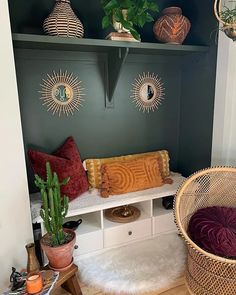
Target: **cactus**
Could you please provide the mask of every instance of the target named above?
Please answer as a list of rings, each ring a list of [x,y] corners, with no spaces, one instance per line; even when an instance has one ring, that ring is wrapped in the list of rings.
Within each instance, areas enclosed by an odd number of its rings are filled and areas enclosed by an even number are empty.
[[[64,195],[61,199],[60,185],[65,185],[69,182],[69,178],[64,179],[60,184],[58,177],[56,173],[52,173],[51,167],[49,161],[46,164],[46,181],[41,178],[35,173],[35,184],[40,190],[43,205],[40,211],[40,215],[44,222],[44,225],[51,239],[52,247],[57,246],[66,243],[65,237],[65,233],[63,230],[63,225],[65,217],[68,211],[68,205],[69,201],[68,197]]]

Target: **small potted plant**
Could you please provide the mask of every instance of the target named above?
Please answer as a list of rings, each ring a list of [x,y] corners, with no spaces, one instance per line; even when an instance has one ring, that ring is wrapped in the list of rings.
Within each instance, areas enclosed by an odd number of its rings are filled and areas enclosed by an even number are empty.
[[[41,246],[47,257],[49,261],[49,265],[52,269],[61,271],[66,269],[70,267],[73,261],[72,257],[75,241],[76,236],[74,231],[67,229],[63,229],[63,223],[68,211],[68,204],[69,200],[67,196],[61,197],[60,188],[61,185],[65,185],[69,182],[69,178],[64,179],[60,184],[57,174],[52,172],[49,161],[46,164],[46,180],[44,180],[36,174],[35,177],[35,184],[40,190],[42,201],[42,207],[40,211],[41,218],[43,219],[45,228],[47,232],[47,234],[43,236],[40,242]]]
[[[222,25],[220,28],[226,35],[228,37],[234,41],[236,41],[236,5],[234,8],[230,8],[226,6],[222,6],[221,0],[215,0],[214,7],[214,11],[215,15],[218,20]]]
[[[131,34],[136,40],[140,40],[140,35],[137,30],[138,27],[143,27],[145,23],[150,22],[154,20],[150,12],[157,12],[158,8],[157,4],[152,0],[101,0],[101,2],[105,15],[102,20],[102,27],[105,28],[109,27],[111,25],[119,32],[127,32]]]

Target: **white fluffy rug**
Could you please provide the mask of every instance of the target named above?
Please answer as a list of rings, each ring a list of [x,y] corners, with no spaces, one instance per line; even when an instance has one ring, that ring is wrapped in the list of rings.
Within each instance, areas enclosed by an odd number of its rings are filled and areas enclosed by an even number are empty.
[[[183,273],[186,255],[185,247],[180,237],[176,234],[172,234],[162,235],[155,238],[139,242],[118,248],[109,250],[103,253],[85,258],[79,258],[75,261],[79,267],[81,275],[81,281],[88,285],[93,286],[107,292],[131,294],[135,294],[158,290],[166,287],[170,284]]]

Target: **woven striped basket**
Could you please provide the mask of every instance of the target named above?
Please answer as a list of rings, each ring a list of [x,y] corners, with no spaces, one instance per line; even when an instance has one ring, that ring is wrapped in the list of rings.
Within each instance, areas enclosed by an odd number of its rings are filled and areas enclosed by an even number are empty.
[[[84,35],[84,29],[82,24],[73,11],[70,4],[70,0],[56,0],[56,2],[53,10],[51,14],[45,20],[43,24],[43,28],[45,33],[49,35],[56,36],[71,37],[75,37],[82,38]]]
[[[188,257],[186,273],[186,282],[190,294],[197,295],[236,295],[236,260],[232,259],[228,259],[214,255],[205,251],[196,245],[190,238],[188,234],[188,224],[191,217],[198,209],[213,206],[219,206],[232,207],[236,208],[236,168],[224,167],[217,167],[203,170],[196,173],[189,177],[182,185],[176,194],[174,210],[176,224],[182,236],[187,243],[188,253]]]

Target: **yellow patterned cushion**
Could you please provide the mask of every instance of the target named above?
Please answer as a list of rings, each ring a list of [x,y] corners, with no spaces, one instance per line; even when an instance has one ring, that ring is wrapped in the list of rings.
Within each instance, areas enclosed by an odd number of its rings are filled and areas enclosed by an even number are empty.
[[[162,186],[163,184],[163,180],[159,169],[159,165],[158,156],[144,156],[144,157],[123,161],[106,163],[102,165],[101,172],[102,176],[101,195],[103,197],[109,197],[109,195],[117,195],[136,191],[143,190],[150,188]]]
[[[160,170],[162,177],[165,178],[169,176],[170,175],[169,164],[169,158],[168,151],[164,150],[159,150],[161,151],[157,151],[144,153],[114,157],[109,158],[87,159],[84,161],[85,167],[87,171],[88,180],[90,185],[90,187],[97,188],[101,188],[101,166],[104,164],[113,162],[130,160],[138,158],[145,156],[156,156],[159,158],[159,162]]]

